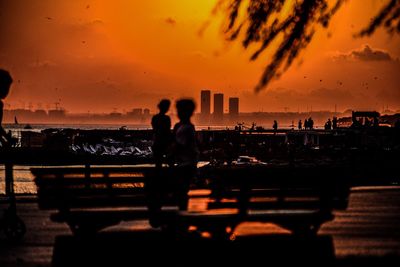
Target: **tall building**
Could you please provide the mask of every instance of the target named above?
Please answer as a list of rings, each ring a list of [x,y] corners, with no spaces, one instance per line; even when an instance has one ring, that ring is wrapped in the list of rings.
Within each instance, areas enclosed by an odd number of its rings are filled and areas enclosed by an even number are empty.
[[[201,108],[200,119],[202,123],[208,124],[210,119],[211,98],[211,91],[209,90],[203,90],[202,89],[200,98],[201,100]]]
[[[237,97],[230,97],[229,100],[229,117],[232,119],[237,119],[239,115],[239,98]]]
[[[210,115],[211,99],[211,91],[209,90],[202,90],[201,93],[201,114],[204,115]]]
[[[223,118],[223,108],[224,106],[223,101],[224,95],[220,93],[216,93],[218,94],[214,94],[214,110],[213,114],[214,122],[218,122],[216,123],[222,122]]]

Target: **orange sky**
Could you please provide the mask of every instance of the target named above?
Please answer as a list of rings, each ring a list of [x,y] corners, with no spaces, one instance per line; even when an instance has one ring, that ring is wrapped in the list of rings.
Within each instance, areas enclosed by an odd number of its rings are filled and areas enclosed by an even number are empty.
[[[249,62],[251,51],[242,50],[240,43],[227,43],[221,34],[221,16],[209,16],[217,0],[154,0],[150,1],[128,0],[29,0],[0,0],[0,67],[11,71],[15,81],[11,93],[5,102],[7,107],[18,108],[31,106],[35,109],[53,107],[56,101],[71,112],[96,112],[127,111],[135,107],[149,107],[153,112],[160,98],[167,97],[174,99],[184,96],[199,98],[200,90],[205,88],[231,96],[240,96],[240,111],[282,111],[287,107],[291,111],[322,110],[333,110],[336,104],[339,111],[349,108],[381,109],[384,104],[395,110],[400,109],[400,36],[390,37],[381,30],[369,38],[353,38],[353,34],[360,30],[386,1],[374,0],[352,0],[347,2],[335,16],[328,29],[320,29],[307,50],[278,81],[274,81],[267,89],[256,95],[252,92],[269,58],[267,53],[256,62]]]

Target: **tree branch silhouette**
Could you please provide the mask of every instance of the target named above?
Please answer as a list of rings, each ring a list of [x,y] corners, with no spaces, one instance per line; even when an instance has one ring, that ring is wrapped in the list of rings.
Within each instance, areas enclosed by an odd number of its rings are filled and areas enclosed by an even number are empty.
[[[369,36],[373,34],[376,30],[378,28],[383,26],[389,34],[400,33],[400,0],[391,0],[387,5],[383,7],[380,11],[372,20],[369,26],[362,30],[357,36]]]
[[[259,46],[249,59],[254,61],[267,49],[273,52],[272,59],[268,62],[262,75],[258,83],[255,87],[255,92],[258,92],[267,87],[272,80],[280,77],[282,73],[290,67],[294,59],[298,57],[299,53],[307,47],[311,41],[318,26],[327,27],[332,17],[340,8],[346,0],[334,0],[333,5],[329,5],[330,0],[278,0],[274,1],[270,0],[219,0],[216,8],[226,7],[225,12],[227,16],[225,20],[227,25],[224,31],[228,40],[233,41],[241,39],[243,47],[247,49],[250,45],[255,44]],[[390,33],[400,33],[400,0],[390,0],[390,2],[377,14],[368,27],[361,31],[357,36],[367,36],[373,34],[376,29],[382,26]],[[243,9],[244,16],[240,15]]]

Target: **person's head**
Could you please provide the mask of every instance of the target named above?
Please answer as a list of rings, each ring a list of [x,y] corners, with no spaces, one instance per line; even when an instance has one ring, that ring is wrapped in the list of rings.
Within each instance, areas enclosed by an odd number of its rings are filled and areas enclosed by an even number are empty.
[[[189,99],[181,99],[176,102],[176,104],[177,112],[178,116],[181,121],[189,121],[191,116],[193,115],[195,108],[195,103],[193,100]]]
[[[1,69],[0,70],[0,99],[3,99],[8,95],[10,86],[13,81],[11,76],[8,71]]]
[[[160,113],[164,113],[163,114],[167,113],[170,107],[170,100],[166,99],[163,99],[159,102],[158,107],[160,111]]]

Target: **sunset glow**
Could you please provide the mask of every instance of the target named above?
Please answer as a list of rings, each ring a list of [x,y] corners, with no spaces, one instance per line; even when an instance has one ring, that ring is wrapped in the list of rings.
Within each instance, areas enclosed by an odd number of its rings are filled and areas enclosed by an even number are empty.
[[[231,43],[225,40],[222,31],[223,10],[212,16],[217,0],[169,0],[136,1],[122,0],[78,0],[74,1],[52,0],[14,1],[0,0],[0,67],[10,70],[15,81],[9,96],[5,101],[5,108],[20,108],[43,109],[54,108],[56,103],[73,113],[127,111],[137,107],[149,108],[154,112],[159,98],[166,97],[176,99],[182,96],[194,97],[198,102],[201,89],[209,89],[230,96],[240,97],[240,111],[283,111],[286,106],[291,111],[305,111],[310,105],[315,110],[333,110],[336,103],[338,111],[353,108],[374,109],[380,111],[387,106],[394,111],[400,109],[400,39],[398,35],[390,36],[380,29],[372,37],[354,38],[354,34],[367,25],[369,20],[387,1],[348,0],[333,19],[327,29],[319,28],[311,44],[284,75],[259,94],[254,94],[253,90],[269,58],[266,52],[256,62],[249,59],[256,46],[244,51],[239,41]],[[377,54],[385,57],[372,57]]]

